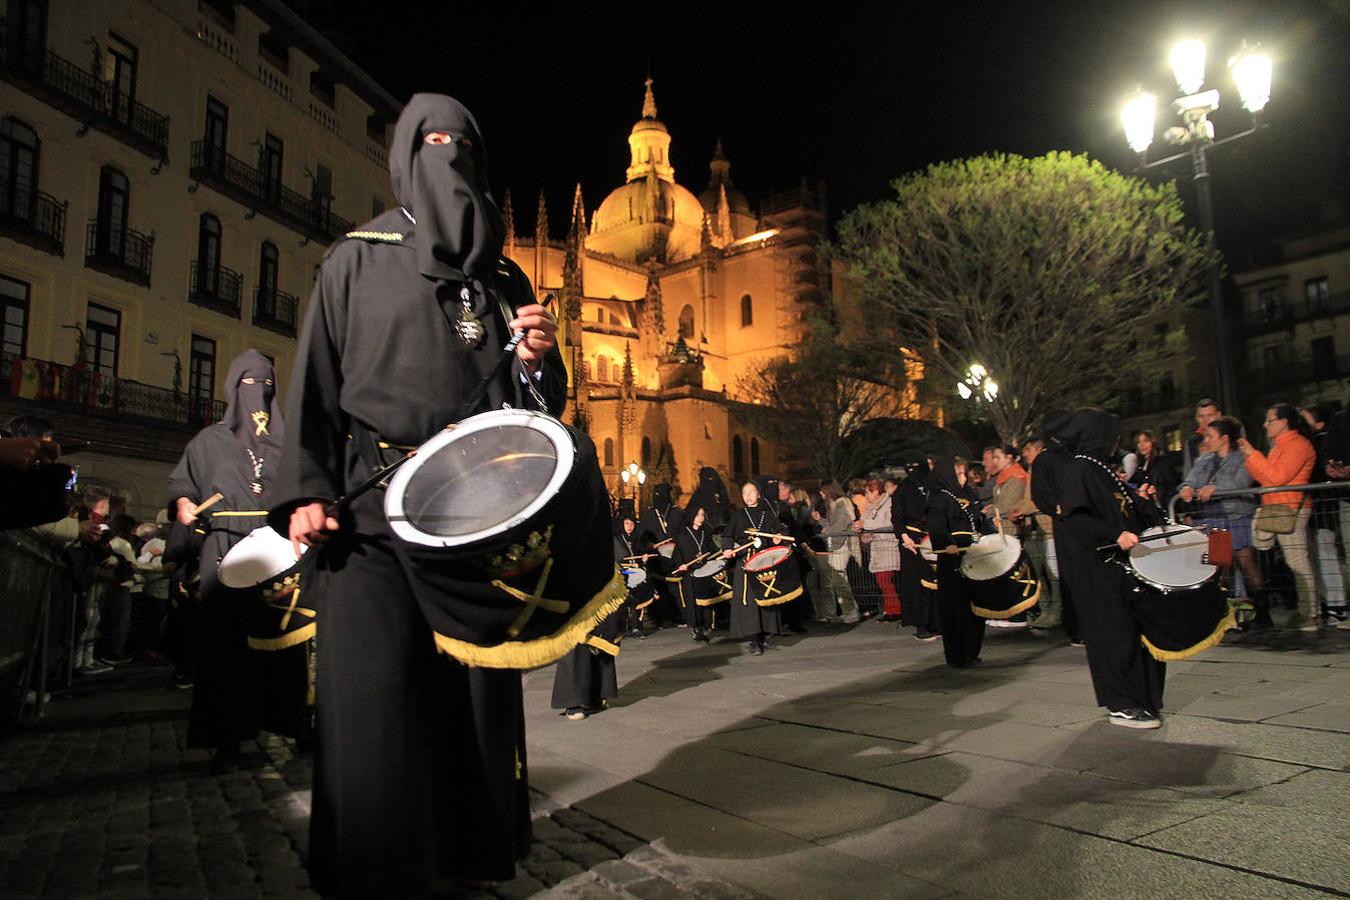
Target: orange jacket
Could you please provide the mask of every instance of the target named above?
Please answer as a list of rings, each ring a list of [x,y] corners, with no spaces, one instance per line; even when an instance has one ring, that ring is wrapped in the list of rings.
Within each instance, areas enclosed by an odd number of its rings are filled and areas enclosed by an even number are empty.
[[[1316,452],[1312,443],[1295,431],[1289,430],[1277,437],[1268,456],[1256,450],[1246,457],[1247,469],[1260,486],[1267,486],[1308,484],[1316,459]],[[1263,495],[1261,501],[1263,505],[1284,504],[1297,508],[1307,504],[1308,500],[1306,492],[1276,492]]]

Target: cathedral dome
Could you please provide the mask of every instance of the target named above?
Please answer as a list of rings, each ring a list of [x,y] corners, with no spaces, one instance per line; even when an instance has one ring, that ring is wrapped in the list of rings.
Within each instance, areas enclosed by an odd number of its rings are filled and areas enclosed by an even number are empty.
[[[631,156],[626,183],[609,194],[595,211],[587,241],[587,248],[633,261],[641,261],[654,255],[663,255],[668,262],[696,256],[700,249],[704,210],[694,193],[675,182],[669,151],[671,138],[665,125],[658,120],[651,79],[647,79],[642,118],[634,125],[628,138]]]

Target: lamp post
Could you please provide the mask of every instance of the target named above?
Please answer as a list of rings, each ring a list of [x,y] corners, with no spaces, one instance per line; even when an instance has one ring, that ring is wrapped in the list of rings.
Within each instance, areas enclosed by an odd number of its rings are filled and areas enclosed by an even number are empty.
[[[633,488],[634,511],[635,515],[639,512],[640,489],[647,479],[647,473],[635,462],[631,462],[619,472],[624,485]]]
[[[1155,137],[1156,97],[1142,91],[1124,105],[1121,117],[1128,145],[1139,155],[1139,170],[1151,169],[1190,156],[1201,228],[1211,252],[1215,246],[1213,209],[1207,153],[1213,148],[1250,135],[1261,128],[1259,115],[1269,100],[1273,66],[1270,57],[1244,46],[1228,63],[1243,106],[1252,116],[1252,125],[1247,130],[1216,140],[1214,127],[1208,116],[1219,107],[1220,93],[1215,88],[1204,92],[1206,47],[1199,40],[1183,40],[1174,47],[1169,57],[1176,83],[1183,96],[1172,102],[1173,110],[1184,124],[1166,129],[1163,136],[1171,144],[1188,148],[1182,152],[1150,162],[1146,154]],[[1209,265],[1208,290],[1212,310],[1217,374],[1220,397],[1226,412],[1237,413],[1236,385],[1222,294],[1222,276],[1217,258]]]
[[[984,401],[992,403],[999,393],[999,386],[991,377],[983,365],[979,363],[972,363],[967,370],[965,378],[956,384],[956,390],[961,399],[967,400],[983,398]]]

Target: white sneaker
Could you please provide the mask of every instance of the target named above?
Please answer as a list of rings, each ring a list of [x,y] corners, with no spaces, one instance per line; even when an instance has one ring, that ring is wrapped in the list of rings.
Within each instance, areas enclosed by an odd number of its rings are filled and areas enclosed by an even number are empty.
[[[1156,729],[1162,726],[1161,719],[1156,715],[1146,710],[1140,709],[1126,709],[1108,711],[1108,721],[1112,724],[1137,729]]]

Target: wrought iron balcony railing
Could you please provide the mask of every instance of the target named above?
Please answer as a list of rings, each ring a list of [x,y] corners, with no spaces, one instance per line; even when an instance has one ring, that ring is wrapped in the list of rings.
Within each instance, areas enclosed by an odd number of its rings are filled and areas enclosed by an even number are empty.
[[[197,259],[191,259],[190,265],[189,302],[237,319],[241,317],[243,277],[238,272],[220,265],[212,267]]]
[[[1246,310],[1244,318],[1245,327],[1248,334],[1257,334],[1290,328],[1296,324],[1317,318],[1350,312],[1350,290],[1329,295],[1317,299],[1301,298],[1296,301],[1285,301]]]
[[[154,238],[133,229],[123,227],[119,228],[99,219],[93,219],[88,222],[86,248],[86,266],[147,287],[150,283]]]
[[[220,421],[226,405],[223,401],[192,397],[187,394],[93,371],[86,365],[69,366],[39,359],[4,356],[0,361],[0,394],[79,410],[86,413],[123,419],[128,417],[181,425],[200,426]]]
[[[255,292],[255,301],[252,321],[254,325],[290,337],[296,337],[299,306],[298,296],[280,290],[258,288]]]
[[[353,229],[354,223],[332,213],[327,199],[309,197],[287,187],[260,169],[203,140],[197,140],[192,145],[190,177],[213,188],[247,206],[304,235],[328,242]]]
[[[67,203],[58,201],[46,193],[18,185],[6,180],[0,182],[0,233],[48,252],[58,255],[64,255],[64,240]]]
[[[104,131],[151,157],[161,160],[168,159],[169,118],[117,89],[113,85],[37,43],[9,31],[7,19],[0,17],[0,76],[19,84],[88,126]]]

